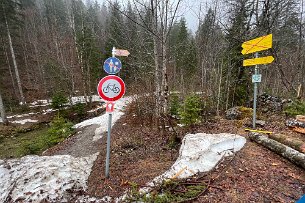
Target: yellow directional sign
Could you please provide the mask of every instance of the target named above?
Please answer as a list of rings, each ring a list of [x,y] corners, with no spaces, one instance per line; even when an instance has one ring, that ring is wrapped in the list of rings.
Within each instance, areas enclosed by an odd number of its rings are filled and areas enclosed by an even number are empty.
[[[252,53],[264,50],[266,50],[272,47],[272,34],[270,34],[265,36],[264,36],[247,41],[242,44],[242,46],[243,50],[241,52],[243,55]]]
[[[266,56],[268,57],[264,57],[249,59],[247,59],[243,61],[243,66],[249,66],[261,64],[267,64],[273,62],[274,58],[275,57],[270,56]]]

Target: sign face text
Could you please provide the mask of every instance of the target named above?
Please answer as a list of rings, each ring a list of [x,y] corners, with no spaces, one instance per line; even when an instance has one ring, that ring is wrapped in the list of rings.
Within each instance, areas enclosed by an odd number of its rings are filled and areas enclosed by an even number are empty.
[[[127,56],[131,53],[127,50],[119,49],[115,49],[115,55],[120,56]]]
[[[252,75],[252,83],[260,83],[261,81],[262,75],[260,74],[255,74],[257,75]]]
[[[243,66],[250,66],[262,64],[268,64],[274,61],[274,57],[272,56],[268,56],[264,57],[250,59],[247,59],[243,61]]]
[[[115,74],[119,72],[122,66],[122,64],[120,60],[118,58],[114,57],[112,57],[108,58],[104,63],[104,66],[103,67],[106,73],[111,74]]]
[[[266,50],[272,47],[272,34],[271,34],[264,36],[260,37],[244,42],[242,45],[243,50],[241,52],[243,55],[252,53],[260,51]]]
[[[109,76],[107,76],[101,79],[98,85],[97,90],[100,97],[106,101],[115,101],[119,99],[124,95],[125,91],[125,84],[121,78],[117,76],[111,75]]]

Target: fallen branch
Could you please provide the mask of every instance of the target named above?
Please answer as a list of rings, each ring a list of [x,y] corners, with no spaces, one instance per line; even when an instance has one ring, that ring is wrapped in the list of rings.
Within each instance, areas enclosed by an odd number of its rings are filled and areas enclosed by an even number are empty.
[[[285,145],[287,145],[292,148],[300,152],[305,153],[305,142],[302,141],[295,138],[293,139],[285,135],[281,134],[270,134],[268,137],[281,143]]]
[[[280,155],[288,159],[295,164],[305,169],[305,154],[301,153],[294,149],[283,144],[282,144],[279,142],[269,138],[261,134],[257,133],[249,133],[249,135],[250,139],[262,145]]]

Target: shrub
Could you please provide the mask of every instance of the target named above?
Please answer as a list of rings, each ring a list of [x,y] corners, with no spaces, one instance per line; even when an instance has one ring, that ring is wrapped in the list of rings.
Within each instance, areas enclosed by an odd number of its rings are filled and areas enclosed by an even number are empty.
[[[75,113],[77,113],[78,116],[84,116],[86,112],[85,111],[85,104],[83,103],[78,103],[76,104],[72,107],[72,108]]]
[[[173,115],[178,115],[178,111],[181,105],[180,106],[179,96],[176,94],[171,94],[170,97],[170,114]]]
[[[179,109],[179,115],[181,118],[181,122],[186,125],[188,126],[200,122],[202,118],[203,103],[200,96],[199,96],[195,94],[190,94],[192,95],[187,96],[183,104]]]
[[[285,108],[284,113],[289,116],[301,115],[305,115],[305,101],[296,100],[286,107]]]
[[[47,143],[49,147],[55,145],[60,142],[61,142],[74,132],[73,131],[72,127],[73,125],[72,123],[65,120],[64,118],[57,116],[51,123],[51,125],[47,133],[48,137],[47,139]]]
[[[59,92],[55,94],[52,98],[52,103],[51,105],[52,107],[57,109],[63,107],[63,105],[67,103],[68,101],[68,99],[63,93]]]
[[[23,144],[22,149],[22,150],[21,154],[25,155],[26,154],[38,154],[42,149],[43,151],[44,146],[42,142],[40,140],[37,142],[31,142],[29,141]]]

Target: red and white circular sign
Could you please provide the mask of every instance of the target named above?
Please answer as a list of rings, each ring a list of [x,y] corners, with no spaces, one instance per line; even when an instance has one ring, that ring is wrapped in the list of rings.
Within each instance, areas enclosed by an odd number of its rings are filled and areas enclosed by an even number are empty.
[[[121,98],[125,93],[125,84],[121,78],[117,76],[113,75],[109,75],[101,79],[97,87],[97,91],[99,95],[103,100],[108,101],[115,101]]]

